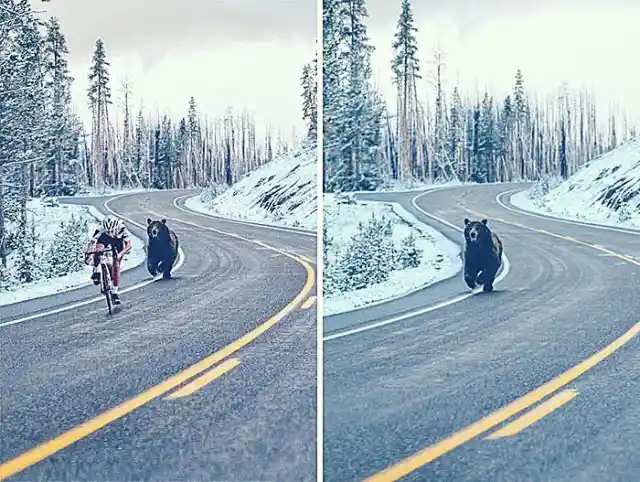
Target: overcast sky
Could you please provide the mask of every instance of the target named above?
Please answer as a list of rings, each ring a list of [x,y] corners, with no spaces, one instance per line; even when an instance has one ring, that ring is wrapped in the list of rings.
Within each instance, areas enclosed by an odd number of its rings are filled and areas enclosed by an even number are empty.
[[[554,93],[562,81],[568,81],[570,89],[577,90],[583,85],[591,87],[604,107],[614,101],[625,107],[640,121],[640,93],[638,81],[640,77],[640,37],[638,30],[640,15],[640,0],[612,0],[608,2],[592,0],[517,0],[414,0],[412,4],[418,27],[419,54],[423,73],[429,74],[433,48],[439,44],[446,54],[447,67],[446,78],[448,91],[458,80],[462,90],[473,93],[486,87],[502,96],[512,88],[514,75],[518,68],[522,69],[526,86],[541,93]],[[368,0],[370,35],[376,47],[373,61],[376,81],[390,99],[395,99],[390,74],[391,44],[400,10],[400,1]],[[429,88],[425,79],[422,84],[423,92]]]
[[[47,9],[42,17],[57,16],[70,48],[70,63],[72,74],[75,78],[73,94],[82,114],[87,115],[86,102],[87,75],[96,39],[102,37],[111,66],[112,91],[118,96],[122,79],[126,76],[130,78],[136,98],[143,97],[145,106],[151,113],[167,111],[177,117],[185,114],[189,98],[192,94],[201,110],[211,116],[221,115],[228,105],[240,110],[245,106],[256,114],[258,123],[265,124],[268,120],[288,134],[294,126],[301,129],[300,78],[302,66],[314,57],[316,32],[316,0],[53,0],[45,5],[35,1],[36,9]]]

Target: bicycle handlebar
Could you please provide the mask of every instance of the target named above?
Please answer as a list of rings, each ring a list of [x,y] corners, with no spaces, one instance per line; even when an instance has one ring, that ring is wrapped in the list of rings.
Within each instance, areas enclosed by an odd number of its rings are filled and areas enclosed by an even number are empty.
[[[114,248],[112,247],[108,247],[101,250],[86,251],[85,254],[85,255],[96,254],[102,254],[106,252],[110,252],[115,254],[118,251]]]

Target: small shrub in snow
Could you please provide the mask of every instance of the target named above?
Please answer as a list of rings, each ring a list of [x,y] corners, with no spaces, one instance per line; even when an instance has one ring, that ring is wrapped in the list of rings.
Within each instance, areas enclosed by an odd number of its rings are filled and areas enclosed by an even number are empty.
[[[415,237],[413,232],[401,240],[401,244],[397,251],[397,264],[396,269],[402,270],[403,269],[414,268],[419,266],[421,262],[423,251],[417,246]]]
[[[38,240],[34,224],[31,224],[22,235],[18,235],[17,239],[16,260],[14,267],[14,275],[18,282],[23,283],[29,283],[41,278],[40,266],[38,262],[37,249],[37,244]]]
[[[349,239],[344,240],[339,237],[340,233],[331,233],[331,225],[326,223],[326,214],[323,229],[323,243],[324,265],[323,290],[327,296],[364,289],[389,280],[392,272],[419,267],[423,260],[423,250],[419,248],[417,236],[414,232],[399,240],[394,237],[394,218],[372,214],[371,218],[365,223],[359,223],[357,232]],[[406,221],[401,220],[396,223],[407,225]]]
[[[210,206],[215,202],[215,198],[219,196],[226,191],[228,187],[226,184],[215,183],[206,187],[200,195],[200,199],[203,204]]]
[[[84,269],[83,256],[89,238],[88,231],[88,222],[72,215],[68,222],[61,222],[59,230],[55,233],[53,241],[49,243],[44,249],[44,263],[46,266],[45,277],[52,278],[61,276],[76,272]]]
[[[42,197],[41,200],[42,205],[48,207],[59,207],[59,203],[56,197]]]
[[[327,229],[327,225],[323,223],[323,252],[325,263],[328,258],[329,252],[329,248],[331,247],[333,240],[333,238],[329,236]]]
[[[361,222],[358,226],[358,231],[335,256],[335,263],[329,263],[327,253],[332,241],[324,231],[323,236],[325,240],[325,274],[324,291],[329,295],[333,293],[359,290],[388,280],[390,273],[398,267],[395,259],[398,253],[394,245],[392,236],[393,232],[391,221],[384,217],[377,219],[374,214],[366,226]]]
[[[7,267],[5,268],[0,262],[0,291],[10,290],[14,287],[20,283],[16,278],[13,271]]]
[[[554,189],[564,181],[556,176],[545,176],[533,186],[528,193],[528,197],[533,200],[539,201],[543,197],[549,194],[550,191]]]
[[[632,213],[628,205],[626,204],[622,204],[618,210],[618,221],[622,223],[626,222],[632,219]]]
[[[357,204],[356,197],[355,199],[355,194],[351,193],[338,193],[335,195],[336,203],[338,204],[342,204],[353,205]]]

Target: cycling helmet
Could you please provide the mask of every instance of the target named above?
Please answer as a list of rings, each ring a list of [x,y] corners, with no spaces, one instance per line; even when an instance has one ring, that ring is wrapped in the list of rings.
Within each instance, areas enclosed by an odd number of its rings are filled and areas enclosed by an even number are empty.
[[[124,224],[121,219],[113,216],[107,216],[103,221],[102,225],[105,232],[112,232],[119,233],[124,230]]]

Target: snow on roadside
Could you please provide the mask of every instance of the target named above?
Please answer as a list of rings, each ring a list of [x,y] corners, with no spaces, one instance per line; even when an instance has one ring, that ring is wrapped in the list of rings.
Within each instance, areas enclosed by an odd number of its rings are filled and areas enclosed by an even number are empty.
[[[358,222],[366,223],[374,215],[378,220],[383,216],[393,221],[393,244],[399,246],[402,239],[413,233],[416,238],[416,245],[422,252],[421,263],[418,267],[391,271],[386,281],[357,290],[333,294],[324,296],[324,316],[330,316],[401,297],[442,280],[456,275],[462,267],[460,255],[461,248],[436,230],[421,222],[397,203],[365,202],[359,201],[355,204],[342,204],[336,196],[324,194],[324,222],[327,227],[327,234],[331,241],[327,255],[327,263],[335,263],[338,251],[358,232]]]
[[[105,216],[92,206],[74,205],[68,205],[48,206],[42,203],[40,199],[33,199],[28,203],[29,221],[35,220],[36,231],[39,237],[39,244],[49,244],[54,240],[56,232],[60,229],[61,222],[69,222],[72,217],[88,220],[87,236],[91,236]],[[90,279],[91,267],[87,267],[77,272],[51,279],[43,279],[10,287],[5,291],[0,291],[0,307],[24,301],[56,294],[78,288],[85,285],[92,285]],[[144,240],[130,234],[132,241],[132,249],[124,258],[122,267],[123,271],[127,271],[145,262]],[[8,267],[12,268],[12,256],[10,256]]]
[[[88,187],[84,187],[76,193],[74,197],[94,197],[113,196],[127,194],[132,194],[148,192],[158,192],[161,190],[141,187],[121,189],[109,187],[105,185],[105,186],[93,188]]]
[[[242,179],[224,191],[213,197],[206,191],[201,194],[187,199],[184,206],[197,212],[247,221],[301,228],[316,231],[317,227],[316,215],[317,211],[316,193],[317,183],[317,150],[313,147],[305,147],[285,155],[249,173]]]
[[[521,209],[544,215],[621,227],[640,228],[640,137],[624,144],[600,157],[589,162],[582,167],[566,181],[552,179],[541,181],[529,190],[519,192],[511,196],[511,203]]]
[[[393,180],[389,180],[376,191],[379,192],[414,192],[423,191],[429,189],[450,187],[463,185],[460,181],[440,182],[433,183],[426,181],[417,181],[413,180],[407,181]]]

